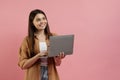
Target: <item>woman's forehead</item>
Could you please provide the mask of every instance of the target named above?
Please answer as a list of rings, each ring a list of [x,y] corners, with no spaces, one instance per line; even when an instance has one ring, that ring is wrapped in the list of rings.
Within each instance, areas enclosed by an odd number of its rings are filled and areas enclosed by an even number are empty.
[[[34,17],[37,18],[41,18],[45,17],[45,15],[40,13],[39,13]]]

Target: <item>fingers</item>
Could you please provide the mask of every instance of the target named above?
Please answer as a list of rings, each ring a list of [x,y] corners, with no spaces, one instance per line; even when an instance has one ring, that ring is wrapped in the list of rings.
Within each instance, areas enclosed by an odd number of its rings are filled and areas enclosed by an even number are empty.
[[[64,52],[60,52],[58,56],[57,57],[61,59],[65,57],[65,56]]]
[[[63,58],[65,57],[65,53],[63,52],[60,53],[62,59]]]
[[[47,56],[48,52],[46,51],[42,51],[38,54],[40,57]]]
[[[64,52],[60,52],[60,57],[61,59],[64,55]]]

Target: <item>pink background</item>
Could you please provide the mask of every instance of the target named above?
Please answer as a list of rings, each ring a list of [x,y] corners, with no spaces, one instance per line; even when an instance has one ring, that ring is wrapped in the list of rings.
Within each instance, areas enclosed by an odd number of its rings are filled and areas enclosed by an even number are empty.
[[[59,34],[75,34],[74,55],[68,56],[63,60],[63,62],[60,67],[58,67],[59,74],[61,78],[61,80],[120,80],[120,0],[11,0],[1,0],[0,3],[0,80],[23,80],[24,72],[17,66],[18,58],[18,49],[23,39],[27,34],[27,32],[28,16],[30,11],[37,8],[40,9],[44,10],[48,18],[52,33],[53,32],[55,32]]]

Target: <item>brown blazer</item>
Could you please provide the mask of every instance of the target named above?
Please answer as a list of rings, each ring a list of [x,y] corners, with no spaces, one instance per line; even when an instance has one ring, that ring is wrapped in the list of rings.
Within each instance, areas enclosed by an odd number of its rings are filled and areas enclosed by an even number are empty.
[[[24,68],[22,68],[24,64],[30,57],[30,51],[28,47],[28,37],[25,37],[20,47],[19,52],[19,63],[18,61],[19,68],[20,66],[22,70]],[[25,79],[23,80],[40,80],[40,61],[38,61],[30,67],[26,69],[25,70]],[[48,58],[48,76],[49,80],[59,80],[59,78],[55,63],[54,59],[52,58]],[[36,37],[35,39],[35,44],[34,49],[35,47],[35,52],[36,54],[40,52],[39,49],[39,44],[38,46],[39,41]],[[49,46],[49,40],[46,40],[47,46]]]

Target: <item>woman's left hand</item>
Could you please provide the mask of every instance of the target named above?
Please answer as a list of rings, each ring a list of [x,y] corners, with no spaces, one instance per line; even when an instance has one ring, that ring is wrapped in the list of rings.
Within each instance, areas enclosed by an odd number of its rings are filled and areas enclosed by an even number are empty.
[[[56,66],[59,66],[61,63],[61,58],[62,60],[65,56],[64,52],[60,52],[60,54],[58,56],[54,57],[55,62]]]
[[[64,52],[60,52],[60,54],[56,57],[60,57],[58,58],[63,59],[65,56]]]

